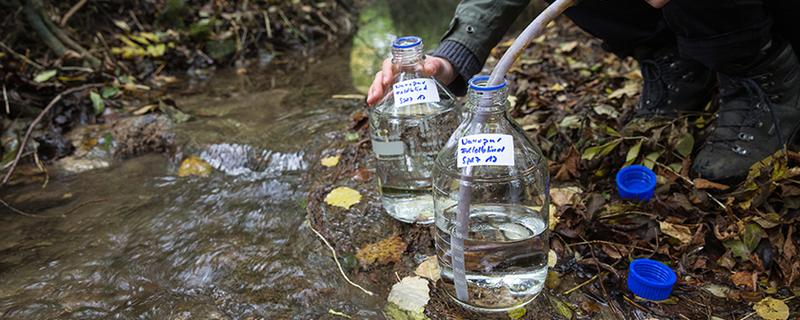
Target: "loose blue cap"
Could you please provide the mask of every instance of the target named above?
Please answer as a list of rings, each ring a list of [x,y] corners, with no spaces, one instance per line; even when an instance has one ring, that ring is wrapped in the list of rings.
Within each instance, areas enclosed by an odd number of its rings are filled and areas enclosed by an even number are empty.
[[[667,299],[670,295],[677,279],[676,275],[672,269],[663,263],[645,258],[641,258],[631,262],[629,268],[627,284],[630,291],[642,298],[655,301]]]
[[[421,44],[423,40],[419,37],[415,36],[403,36],[405,37],[400,37],[394,40],[392,45],[394,48],[401,49],[405,49],[417,46]]]
[[[620,198],[641,201],[648,201],[653,197],[656,184],[656,176],[654,172],[645,166],[639,165],[631,165],[623,168],[616,174],[616,184]]]
[[[505,87],[508,83],[504,80],[500,84],[489,86],[488,83],[490,76],[486,75],[478,75],[469,80],[469,88],[478,91],[484,91],[482,92],[491,91],[496,91]]]

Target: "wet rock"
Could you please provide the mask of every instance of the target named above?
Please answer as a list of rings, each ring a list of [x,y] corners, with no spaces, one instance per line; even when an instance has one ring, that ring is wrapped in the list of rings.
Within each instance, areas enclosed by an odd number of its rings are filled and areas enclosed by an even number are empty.
[[[56,173],[71,174],[107,167],[116,159],[124,159],[150,152],[164,152],[170,150],[175,143],[174,125],[170,118],[162,114],[149,114],[145,115],[120,119],[110,124],[92,125],[77,128],[68,133],[66,137],[75,149],[72,155],[63,158],[54,163]]]
[[[175,135],[173,132],[174,123],[167,116],[159,114],[148,114],[143,116],[137,117],[125,118],[118,121],[113,125],[112,132],[116,147],[113,153],[114,157],[123,159],[132,157],[147,152],[164,152],[170,149],[174,145],[175,139]]]

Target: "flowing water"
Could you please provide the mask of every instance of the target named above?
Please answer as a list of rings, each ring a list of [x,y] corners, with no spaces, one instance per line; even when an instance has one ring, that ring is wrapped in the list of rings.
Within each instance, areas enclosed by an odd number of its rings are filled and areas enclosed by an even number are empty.
[[[218,72],[207,81],[174,92],[175,103],[196,119],[176,126],[179,149],[173,160],[156,153],[114,163],[111,167],[70,176],[52,178],[44,189],[38,183],[2,190],[2,198],[36,217],[27,217],[0,207],[0,319],[328,319],[330,308],[360,318],[379,318],[385,299],[366,296],[335,274],[336,267],[327,250],[305,224],[305,202],[310,166],[330,139],[341,139],[352,112],[360,107],[358,101],[330,102],[332,94],[353,93],[366,87],[387,50],[391,32],[422,34],[432,48],[440,33],[430,34],[430,30],[444,30],[456,2],[402,1],[412,6],[378,0],[361,11],[360,32],[344,46],[319,61],[299,63],[302,72],[270,64],[265,71],[250,70],[249,75],[237,75],[231,71]],[[209,177],[176,178],[177,160],[196,153],[216,169]],[[408,21],[430,21],[433,25],[407,25]],[[408,16],[436,17],[410,20]]]

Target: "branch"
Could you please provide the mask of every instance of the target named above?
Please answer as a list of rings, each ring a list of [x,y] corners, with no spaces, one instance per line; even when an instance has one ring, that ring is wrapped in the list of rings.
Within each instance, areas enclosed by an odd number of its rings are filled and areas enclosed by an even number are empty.
[[[65,95],[90,88],[101,87],[103,84],[88,84],[68,89],[62,92],[52,99],[50,102],[31,123],[21,143],[18,148],[17,154],[14,159],[9,170],[0,184],[0,186],[4,185],[8,182],[14,171],[21,157],[33,131],[36,126],[61,98]]]
[[[43,42],[60,57],[64,55],[67,51],[66,47],[64,45],[46,26],[42,18],[34,6],[42,4],[41,2],[36,0],[27,0],[22,8],[28,22],[36,33],[41,37]]]
[[[81,0],[68,10],[68,12],[63,15],[61,20],[60,23],[61,26],[66,26],[67,23],[70,18],[81,8],[86,4],[87,0]]]

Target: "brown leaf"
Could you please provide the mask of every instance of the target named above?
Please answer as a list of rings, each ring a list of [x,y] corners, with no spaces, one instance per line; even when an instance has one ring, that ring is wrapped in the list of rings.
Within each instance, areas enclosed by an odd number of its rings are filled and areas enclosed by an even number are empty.
[[[789,226],[786,238],[783,245],[783,254],[786,259],[790,262],[797,254],[797,249],[793,239],[792,234],[794,230],[794,226]]]
[[[692,239],[692,233],[690,228],[686,226],[674,224],[668,222],[660,221],[659,224],[661,232],[679,240],[682,245],[689,244]]]
[[[757,278],[757,274],[745,271],[740,271],[732,274],[730,277],[731,282],[736,286],[745,288],[749,290],[754,290],[756,284]]]
[[[375,243],[369,244],[357,250],[356,257],[362,268],[366,269],[372,266],[379,265],[383,265],[400,261],[408,245],[398,236],[393,236]]]
[[[559,169],[554,178],[555,180],[560,181],[567,181],[579,176],[578,170],[580,161],[580,155],[577,150],[573,145],[567,152],[563,159],[563,164],[561,164]]]
[[[729,189],[730,187],[726,185],[710,181],[705,179],[699,178],[695,178],[693,182],[696,189],[702,190],[709,189],[718,190],[723,191]]]
[[[583,191],[578,187],[565,187],[563,188],[553,188],[550,190],[550,194],[552,201],[552,203],[559,207],[573,204],[573,199],[575,195],[580,193]]]

